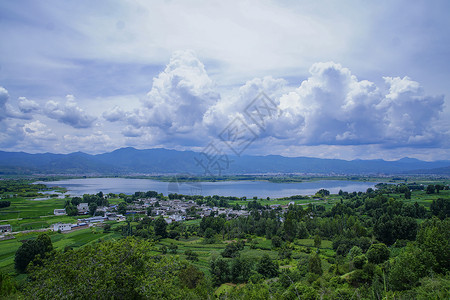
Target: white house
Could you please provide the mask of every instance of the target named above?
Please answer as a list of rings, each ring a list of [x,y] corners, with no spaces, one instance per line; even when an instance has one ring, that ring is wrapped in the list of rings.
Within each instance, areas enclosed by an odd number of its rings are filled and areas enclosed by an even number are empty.
[[[53,230],[56,231],[60,230],[61,231],[67,231],[71,230],[72,226],[72,224],[64,223],[55,223],[57,224],[53,224]]]
[[[78,213],[83,214],[87,214],[89,211],[89,204],[87,203],[81,203],[77,205],[77,207]]]
[[[0,231],[1,233],[8,232],[12,232],[12,229],[10,224],[5,224],[7,225],[0,225]]]
[[[58,215],[56,216],[62,215],[66,215],[66,210],[64,209],[54,209],[54,215]]]

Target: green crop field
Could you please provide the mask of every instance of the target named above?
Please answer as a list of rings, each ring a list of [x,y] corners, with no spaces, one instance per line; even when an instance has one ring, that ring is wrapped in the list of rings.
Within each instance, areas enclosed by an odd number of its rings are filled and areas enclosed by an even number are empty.
[[[34,218],[42,216],[53,215],[54,209],[59,208],[64,208],[64,206],[66,199],[56,198],[49,198],[45,200],[33,200],[25,198],[11,198],[7,200],[11,202],[11,204],[9,207],[0,209],[0,219],[5,220],[9,219],[26,218]]]

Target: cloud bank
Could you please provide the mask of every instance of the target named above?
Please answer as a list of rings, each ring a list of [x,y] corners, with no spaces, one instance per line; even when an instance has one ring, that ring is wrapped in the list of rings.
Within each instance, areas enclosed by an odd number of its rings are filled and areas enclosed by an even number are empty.
[[[388,148],[393,147],[418,146],[425,147],[441,145],[445,138],[443,130],[437,125],[444,107],[444,96],[434,96],[426,95],[419,83],[407,77],[383,77],[384,83],[381,87],[367,80],[360,80],[347,68],[333,62],[320,62],[311,66],[309,77],[297,87],[288,86],[286,80],[269,77],[256,78],[247,82],[229,96],[220,96],[214,89],[214,84],[206,72],[203,64],[189,52],[178,52],[174,55],[164,71],[154,78],[152,87],[141,107],[135,111],[125,112],[118,107],[102,114],[107,121],[124,123],[123,135],[138,138],[148,130],[158,129],[164,133],[166,138],[182,142],[186,138],[195,139],[194,135],[213,139],[231,122],[236,118],[242,118],[260,138],[270,140],[270,144],[291,146],[309,145],[347,145],[376,144]],[[245,113],[245,109],[260,92],[264,92],[280,108],[276,118],[270,118],[262,129]]]
[[[287,80],[268,76],[249,80],[239,87],[223,93],[209,75],[205,66],[193,51],[176,51],[164,69],[154,78],[148,92],[138,107],[130,110],[120,104],[105,109],[97,116],[89,114],[76,103],[74,95],[67,95],[65,101],[48,100],[44,104],[22,97],[12,104],[5,88],[0,87],[0,126],[4,129],[0,137],[0,146],[4,148],[21,145],[30,145],[38,149],[45,143],[53,143],[54,147],[66,151],[88,149],[99,152],[125,146],[133,146],[141,148],[164,147],[200,150],[211,142],[217,141],[225,129],[238,119],[256,139],[249,149],[252,154],[287,154],[291,156],[305,154],[299,147],[319,148],[328,153],[333,149],[347,149],[356,154],[356,148],[365,146],[366,151],[373,149],[403,149],[448,148],[449,131],[444,114],[445,99],[443,95],[433,96],[426,94],[419,83],[408,77],[383,77],[380,84],[360,79],[347,68],[335,62],[318,62],[309,67],[309,77],[295,85],[289,84]],[[276,107],[276,111],[260,125],[246,111],[262,91]],[[52,122],[63,125],[64,131],[56,130]]]

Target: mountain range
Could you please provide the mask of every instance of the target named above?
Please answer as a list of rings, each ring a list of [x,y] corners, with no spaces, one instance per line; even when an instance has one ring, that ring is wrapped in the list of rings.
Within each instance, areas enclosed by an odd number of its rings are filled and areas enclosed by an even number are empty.
[[[396,161],[374,160],[354,160],[326,159],[303,157],[285,157],[277,155],[257,156],[216,156],[209,154],[190,151],[179,151],[160,148],[141,150],[129,147],[115,150],[107,153],[92,155],[81,152],[66,154],[43,153],[33,154],[22,152],[8,152],[0,151],[0,174],[59,174],[82,175],[121,175],[144,174],[170,174],[219,175],[219,168],[221,175],[242,174],[254,174],[305,173],[347,175],[352,174],[365,175],[392,174],[423,174],[450,175],[450,161],[440,161],[428,162],[410,158],[404,158]]]

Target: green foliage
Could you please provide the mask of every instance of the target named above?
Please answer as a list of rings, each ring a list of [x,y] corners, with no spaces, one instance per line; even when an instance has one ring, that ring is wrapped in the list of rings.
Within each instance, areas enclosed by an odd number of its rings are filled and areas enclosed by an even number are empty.
[[[380,243],[371,245],[366,254],[367,258],[370,263],[378,264],[382,263],[388,259],[389,259],[390,253],[390,252],[387,246],[383,243]]]
[[[350,250],[348,256],[350,260],[352,260],[357,256],[361,255],[363,253],[361,248],[357,246],[353,246]]]
[[[256,267],[256,271],[262,275],[266,278],[270,278],[275,277],[278,275],[279,271],[279,267],[276,261],[274,261],[270,258],[268,254],[264,254],[259,261]]]
[[[170,252],[170,253],[175,254],[177,253],[178,246],[172,243],[168,246],[168,248]]]
[[[232,258],[235,257],[239,256],[239,251],[243,250],[245,242],[243,241],[239,241],[237,242],[233,242],[226,245],[225,250],[220,254],[224,257]]]
[[[151,242],[130,237],[117,241],[109,241],[92,244],[76,250],[56,254],[54,258],[46,261],[43,267],[35,267],[30,274],[31,281],[24,290],[25,296],[31,299],[56,299],[63,298],[86,299],[94,298],[109,299],[135,299],[150,298],[154,299],[197,298],[199,291],[191,288],[198,285],[202,280],[201,276],[197,271],[191,279],[187,278],[186,274],[192,274],[192,269],[186,271],[189,266],[175,258],[170,256],[155,256],[151,254],[155,248]]]
[[[162,238],[168,237],[167,236],[167,223],[162,216],[160,216],[155,220],[154,229],[156,235]]]
[[[444,274],[450,270],[450,219],[447,218],[442,221],[436,218],[429,220],[427,220],[421,224],[417,237],[417,244],[423,251],[427,251],[433,256],[436,263],[433,267],[434,272]]]
[[[228,263],[224,259],[220,258],[213,258],[210,263],[210,271],[213,283],[213,284],[217,286],[223,283],[228,281],[230,277],[230,269]]]
[[[272,246],[272,247],[277,248],[281,247],[282,243],[283,243],[281,238],[278,236],[273,236],[271,240]]]
[[[9,276],[2,273],[0,273],[0,296],[3,298],[17,293],[17,283]]]
[[[409,217],[405,217],[398,215],[392,216],[388,214],[385,214],[380,217],[375,224],[374,229],[374,233],[377,239],[388,245],[392,245],[397,239],[403,239],[414,240],[416,235],[417,229],[417,222],[413,218]]]
[[[203,281],[204,275],[199,269],[192,265],[189,265],[185,268],[180,270],[178,276],[183,286],[184,286],[190,289],[196,288],[199,284]]]
[[[16,252],[14,261],[16,270],[20,272],[24,272],[31,261],[32,262],[38,255],[43,258],[45,254],[53,250],[53,246],[50,237],[45,233],[40,235],[34,240],[28,240],[23,243]]]
[[[353,262],[353,266],[357,269],[362,269],[365,264],[367,261],[367,257],[364,255],[359,255],[355,257],[354,256]]]
[[[234,283],[240,283],[247,282],[252,274],[253,264],[251,260],[243,258],[235,257],[231,262],[230,270],[231,280]]]
[[[393,290],[405,290],[410,289],[418,285],[419,279],[428,275],[432,267],[435,263],[434,258],[430,253],[422,250],[412,245],[405,248],[400,255],[395,258],[389,272],[389,283]]]
[[[323,273],[322,267],[321,260],[318,254],[316,253],[312,253],[314,254],[310,255],[308,263],[308,271],[315,274],[322,275]]]
[[[439,198],[437,199],[432,201],[430,208],[431,213],[435,216],[436,216],[442,220],[448,217],[450,217],[450,199]]]
[[[0,208],[2,208],[9,207],[11,203],[10,201],[6,201],[2,200],[1,202],[0,200]]]
[[[319,248],[320,248],[322,241],[321,237],[319,235],[315,235],[314,238],[314,247]]]
[[[198,255],[198,254],[190,249],[186,250],[185,251],[185,255],[187,256],[186,259],[189,260],[193,261],[197,261],[199,260]]]
[[[120,204],[119,202],[118,208],[117,210],[119,214],[125,215],[127,210],[127,203],[123,202],[121,202]]]

